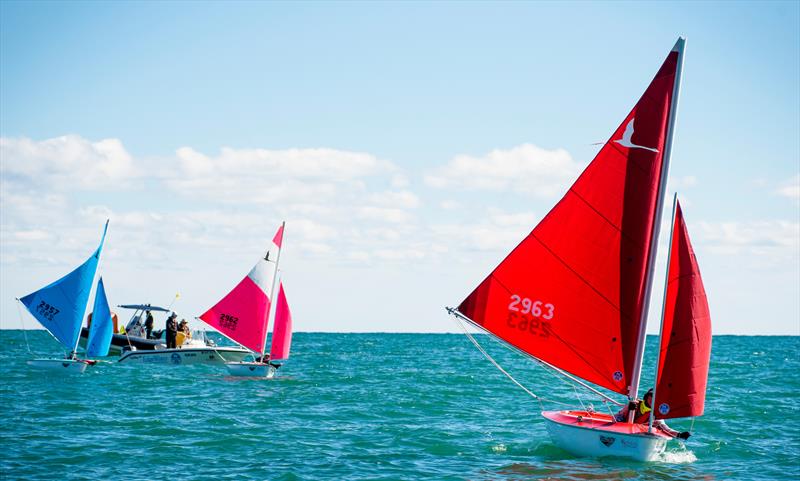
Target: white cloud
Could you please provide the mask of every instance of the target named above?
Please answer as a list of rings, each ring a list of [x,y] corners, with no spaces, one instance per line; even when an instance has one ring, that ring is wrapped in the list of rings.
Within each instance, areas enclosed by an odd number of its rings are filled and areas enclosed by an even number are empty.
[[[681,177],[669,177],[669,185],[667,189],[668,192],[685,189],[693,187],[697,185],[697,178],[692,175],[689,175]]]
[[[696,222],[699,229],[698,238],[712,253],[727,255],[740,255],[745,254],[751,256],[768,257],[775,261],[796,259],[800,253],[800,223],[777,220],[771,221],[735,222]]]
[[[435,238],[446,239],[449,252],[477,250],[485,251],[510,252],[535,226],[539,218],[534,214],[529,212],[517,213],[508,213],[495,209],[488,209],[485,215],[479,217],[483,219],[476,223],[457,223],[436,225],[432,227]]]
[[[133,159],[118,139],[108,139],[92,142],[75,135],[68,135],[37,142],[28,138],[0,138],[0,174],[6,179],[38,186],[45,186],[50,190],[83,189],[100,191],[107,190],[115,190],[128,185],[131,178],[138,174],[134,168]]]
[[[797,175],[792,178],[783,184],[777,191],[778,194],[795,200],[800,200],[800,175]]]
[[[455,210],[461,207],[461,203],[455,200],[449,199],[445,200],[444,200],[438,205],[444,210]]]
[[[369,200],[377,205],[389,207],[395,207],[409,209],[418,208],[421,204],[419,198],[413,193],[404,189],[403,191],[388,191],[376,193],[369,196]]]
[[[358,214],[359,218],[364,219],[382,222],[395,223],[407,223],[412,221],[413,217],[411,214],[404,210],[396,208],[387,208],[371,206],[366,206],[358,209]]]
[[[567,184],[576,178],[584,166],[573,160],[567,151],[562,149],[548,150],[529,144],[525,144],[506,150],[496,149],[481,157],[459,155],[452,159],[448,163],[425,176],[425,183],[434,188],[448,188],[452,187],[464,189],[511,190],[515,192],[547,197],[562,193]]]

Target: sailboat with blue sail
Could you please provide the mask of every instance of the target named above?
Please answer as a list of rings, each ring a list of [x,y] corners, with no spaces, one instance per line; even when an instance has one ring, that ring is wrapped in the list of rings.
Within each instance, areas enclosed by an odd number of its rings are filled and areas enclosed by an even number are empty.
[[[28,364],[34,367],[67,372],[82,373],[92,361],[78,359],[76,355],[82,322],[88,303],[108,227],[108,221],[106,221],[99,246],[85,262],[63,277],[32,293],[18,299],[32,316],[69,352],[64,359],[29,359]],[[103,289],[102,298],[106,298]],[[97,347],[103,347],[99,341]]]

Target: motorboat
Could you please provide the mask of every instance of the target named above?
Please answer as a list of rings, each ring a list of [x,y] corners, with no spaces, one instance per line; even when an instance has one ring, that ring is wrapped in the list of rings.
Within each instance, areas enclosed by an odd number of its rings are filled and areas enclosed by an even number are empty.
[[[113,314],[114,324],[113,334],[109,355],[120,355],[127,350],[145,351],[147,350],[166,349],[166,343],[163,339],[163,329],[151,331],[149,338],[144,324],[148,312],[154,314],[165,313],[165,318],[154,322],[154,325],[164,325],[170,309],[150,304],[125,304],[116,307],[134,311],[130,319],[122,330],[118,329],[116,314]],[[80,346],[84,346],[88,338],[92,313],[87,318],[87,326],[82,328],[81,333]]]
[[[207,336],[206,331],[200,330],[195,330],[187,337],[183,332],[179,332],[176,340],[178,348],[167,348],[162,344],[158,345],[153,349],[140,350],[128,346],[124,347],[118,362],[137,362],[149,364],[183,365],[192,364],[217,364],[222,365],[228,362],[238,362],[251,355],[250,351],[238,346],[219,346]]]

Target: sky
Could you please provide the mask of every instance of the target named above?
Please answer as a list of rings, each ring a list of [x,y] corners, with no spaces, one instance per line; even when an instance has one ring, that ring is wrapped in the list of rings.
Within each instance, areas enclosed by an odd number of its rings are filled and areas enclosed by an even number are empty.
[[[707,291],[715,334],[800,334],[800,4],[796,2],[406,2],[52,2],[0,2],[0,328],[39,327],[13,300],[44,286],[77,266],[97,247],[105,218],[111,222],[100,269],[110,302],[168,304],[186,319],[202,314],[238,282],[265,251],[282,219],[287,223],[280,267],[297,331],[457,332],[458,328],[443,307],[458,305],[557,202],[638,99],[679,36],[688,39],[668,189],[679,193]],[[660,249],[648,332],[657,332],[665,252]]]

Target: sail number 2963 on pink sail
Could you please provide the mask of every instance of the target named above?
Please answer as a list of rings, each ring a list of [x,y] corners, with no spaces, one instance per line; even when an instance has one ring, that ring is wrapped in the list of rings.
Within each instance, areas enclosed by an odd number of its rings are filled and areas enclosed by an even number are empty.
[[[555,311],[555,306],[550,303],[545,303],[540,300],[533,300],[514,294],[510,297],[510,303],[508,307],[509,313],[507,319],[507,323],[509,327],[528,332],[533,335],[537,334],[542,337],[549,337],[551,328],[550,323],[546,321],[553,319]]]

